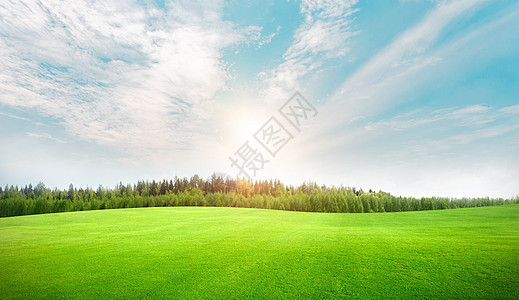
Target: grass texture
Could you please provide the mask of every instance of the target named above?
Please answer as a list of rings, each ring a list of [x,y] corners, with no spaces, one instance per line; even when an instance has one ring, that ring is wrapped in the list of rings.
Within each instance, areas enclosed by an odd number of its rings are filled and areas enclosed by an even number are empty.
[[[297,212],[236,208],[188,207],[121,209],[23,216],[0,219],[0,299],[64,298],[210,298],[214,299],[257,298],[269,299],[284,298],[410,298],[442,298],[519,299],[519,204],[491,207],[397,213],[363,214],[342,214]]]

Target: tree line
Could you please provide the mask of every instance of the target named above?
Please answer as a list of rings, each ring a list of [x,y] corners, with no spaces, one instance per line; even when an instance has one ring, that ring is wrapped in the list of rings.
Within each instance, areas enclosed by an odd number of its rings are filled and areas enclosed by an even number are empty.
[[[105,209],[147,207],[191,206],[240,207],[313,212],[359,213],[415,211],[515,204],[519,204],[519,196],[512,199],[492,198],[461,198],[427,197],[420,198],[406,197],[398,197],[382,191],[365,191],[352,187],[320,186],[314,182],[305,182],[298,186],[286,186],[278,180],[252,180],[225,178],[215,174],[206,180],[196,175],[190,178],[180,178],[158,181],[138,181],[135,185],[121,183],[112,188],[99,187],[95,190],[90,187],[78,189],[71,184],[67,190],[53,189],[48,188],[41,182],[34,187],[30,184],[23,187],[11,186],[0,187],[0,217],[47,213]]]

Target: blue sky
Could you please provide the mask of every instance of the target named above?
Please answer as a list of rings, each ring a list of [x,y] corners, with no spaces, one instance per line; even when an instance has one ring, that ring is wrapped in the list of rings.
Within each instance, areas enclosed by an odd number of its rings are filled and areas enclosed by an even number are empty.
[[[256,179],[277,178],[293,185],[309,180],[328,185],[342,185],[385,190],[398,195],[421,196],[478,196],[511,197],[519,194],[519,3],[515,1],[417,1],[339,1],[327,0],[277,1],[122,1],[115,2],[76,1],[65,4],[55,1],[5,0],[0,5],[0,184],[24,185],[41,181],[51,187],[114,185],[145,180],[199,175],[206,177],[217,171],[235,176],[241,171],[230,163],[245,143],[266,160],[252,177]],[[273,157],[254,136],[272,116],[290,133],[291,138]],[[317,110],[317,115],[308,115],[298,128],[291,126],[278,110],[297,90]]]

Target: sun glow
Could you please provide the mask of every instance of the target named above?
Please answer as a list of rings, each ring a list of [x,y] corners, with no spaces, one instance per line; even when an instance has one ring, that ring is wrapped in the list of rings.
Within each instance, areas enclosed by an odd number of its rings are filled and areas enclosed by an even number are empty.
[[[235,97],[232,99],[222,108],[221,129],[220,133],[222,140],[227,147],[236,148],[240,146],[247,141],[252,141],[254,133],[268,120],[269,114],[276,112],[270,110],[267,105],[263,105],[261,101],[257,100],[250,96],[244,95],[240,97]],[[242,99],[251,99],[244,102]]]

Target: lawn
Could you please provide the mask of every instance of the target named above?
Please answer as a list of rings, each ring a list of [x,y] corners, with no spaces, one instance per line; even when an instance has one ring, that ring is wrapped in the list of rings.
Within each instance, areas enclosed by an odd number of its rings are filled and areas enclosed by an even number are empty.
[[[353,297],[358,298],[519,298],[519,205],[400,213],[354,214],[312,213],[236,208],[188,207],[124,209],[23,216],[0,219],[0,298],[142,298],[146,297],[195,298],[335,298]]]

